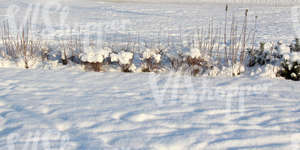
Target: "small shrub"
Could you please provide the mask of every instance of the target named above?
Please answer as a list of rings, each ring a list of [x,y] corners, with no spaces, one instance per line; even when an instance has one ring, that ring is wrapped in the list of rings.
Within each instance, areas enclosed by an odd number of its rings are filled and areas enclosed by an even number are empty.
[[[188,65],[188,68],[185,70],[189,70],[191,74],[191,75],[196,76],[200,74],[200,75],[204,73],[209,69],[211,69],[214,67],[210,65],[209,65],[208,61],[203,58],[199,57],[195,57],[187,56],[185,59],[184,63]]]
[[[119,63],[117,64],[121,67],[121,71],[124,72],[134,72],[136,69],[135,65],[133,63],[134,53],[130,52],[122,51],[119,53],[111,53],[110,56],[110,61],[112,62]]]
[[[161,51],[156,49],[146,49],[143,53],[142,61],[143,61],[142,67],[142,71],[145,72],[155,72],[159,71],[159,70],[161,67]]]
[[[98,72],[102,71],[102,67],[105,59],[106,60],[108,58],[111,52],[109,49],[104,49],[97,51],[96,52],[95,48],[90,47],[86,52],[79,55],[79,58],[82,65],[84,65],[84,69],[89,71],[92,70]],[[66,60],[68,60],[67,58]]]
[[[271,54],[267,51],[265,51],[265,43],[260,43],[260,48],[257,50],[252,50],[254,51],[249,50],[248,53],[249,56],[248,67],[252,67],[258,65],[262,66],[263,65],[268,64],[266,63],[270,63],[271,59]]]
[[[300,63],[296,61],[292,62],[288,61],[289,60],[284,60],[281,65],[281,68],[277,75],[285,78],[286,79],[290,80],[299,81],[300,79]]]
[[[121,52],[119,60],[119,64],[121,67],[121,71],[124,72],[132,72],[136,69],[133,63],[133,58],[134,54],[130,52]]]
[[[299,44],[299,40],[297,39],[296,38],[296,42],[291,44],[290,47],[288,47],[283,44],[282,45],[279,41],[277,48],[276,46],[276,50],[280,53],[279,54],[281,61],[280,65],[280,69],[277,73],[277,76],[280,76],[285,78],[286,79],[290,80],[299,81],[300,79],[300,52],[298,52]]]
[[[270,64],[275,65],[280,63],[281,62],[282,54],[280,54],[280,49],[283,48],[279,46],[281,45],[275,47],[268,43],[268,46],[266,46],[266,43],[261,42],[260,44],[260,48],[258,49],[254,49],[253,51],[249,49],[248,50],[248,61],[247,66],[249,67],[253,67],[258,65],[261,66],[268,64]],[[275,51],[276,50],[278,51]]]
[[[213,67],[210,63],[208,58],[210,56],[202,55],[199,49],[197,48],[192,48],[190,49],[186,49],[187,51],[186,53],[178,52],[175,53],[177,54],[168,55],[168,58],[171,65],[171,70],[175,71],[176,72],[181,71],[179,72],[191,74],[193,76],[201,75],[205,73],[207,70],[212,69],[213,69]]]

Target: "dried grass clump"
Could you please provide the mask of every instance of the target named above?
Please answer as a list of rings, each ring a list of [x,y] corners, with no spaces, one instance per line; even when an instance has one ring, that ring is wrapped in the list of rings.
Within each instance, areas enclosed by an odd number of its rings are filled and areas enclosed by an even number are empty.
[[[30,66],[29,67],[29,62],[35,58],[41,56],[41,41],[38,39],[34,40],[32,36],[30,34],[31,32],[29,28],[30,24],[27,24],[26,27],[23,27],[22,31],[18,33],[12,34],[11,33],[10,27],[8,22],[4,22],[3,25],[1,32],[2,42],[4,50],[3,49],[2,56],[6,58],[14,61],[18,61],[21,58],[24,63],[24,68],[28,69]]]
[[[214,67],[210,65],[208,61],[203,58],[199,57],[195,58],[196,57],[187,56],[185,59],[184,63],[187,64],[188,68],[185,70],[189,70],[190,74],[194,76],[201,75],[207,71],[208,69],[212,69]]]
[[[130,52],[126,50],[125,50],[118,52],[114,51],[114,52],[110,54],[109,58],[108,65],[112,65],[114,64],[120,67],[121,71],[126,73],[133,72],[137,69],[136,68],[133,62],[135,54],[134,52]]]

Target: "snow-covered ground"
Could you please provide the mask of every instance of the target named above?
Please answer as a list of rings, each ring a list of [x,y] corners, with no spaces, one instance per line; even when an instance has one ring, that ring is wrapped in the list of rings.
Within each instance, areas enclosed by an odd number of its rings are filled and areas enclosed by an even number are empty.
[[[278,78],[269,79],[276,76],[276,67],[269,65],[249,70],[237,77],[229,78],[227,74],[216,77],[197,77],[185,76],[170,72],[161,74],[147,73],[135,73],[105,72],[101,73],[83,72],[81,65],[73,65],[63,66],[57,59],[37,63],[26,70],[17,68],[24,68],[23,61],[17,62],[5,59],[0,56],[0,149],[7,150],[31,149],[38,150],[42,149],[109,150],[156,150],[249,149],[281,149],[296,150],[300,149],[300,86],[298,82],[288,81]],[[219,0],[215,3],[194,1],[183,3],[179,0],[174,1],[166,0],[161,3],[145,3],[145,1],[131,0],[126,1],[116,0],[107,0],[103,1],[95,0],[50,1],[34,0],[0,0],[0,11],[1,19],[19,23],[26,22],[26,16],[33,20],[33,35],[40,35],[42,40],[48,40],[50,48],[60,52],[59,46],[55,42],[62,42],[67,34],[76,34],[79,28],[82,36],[89,35],[88,40],[95,40],[98,34],[102,35],[101,40],[108,46],[113,43],[140,42],[147,45],[162,43],[166,44],[167,40],[179,41],[180,33],[184,40],[189,41],[197,30],[208,25],[209,20],[213,18],[214,24],[223,27],[225,5]],[[249,7],[249,30],[254,28],[254,17],[258,15],[257,42],[276,42],[280,40],[288,44],[297,34],[297,24],[291,20],[300,16],[290,6],[266,4],[255,4],[229,4],[230,16],[234,14],[241,28],[245,9]],[[87,50],[82,54],[86,59],[103,60],[102,56],[107,54],[96,51],[90,54]],[[122,64],[132,58],[132,54],[124,52],[112,58]],[[287,52],[288,59],[299,59],[299,55],[289,53],[289,49],[286,45],[282,45]],[[152,53],[145,51],[142,56],[146,58]],[[71,25],[72,31],[65,29]],[[50,12],[50,16],[43,12]],[[154,59],[160,60],[160,56]],[[232,72],[228,71],[231,77]]]
[[[300,141],[300,118],[299,83],[281,80],[248,78],[244,77],[236,78],[195,78],[171,75],[108,73],[86,73],[70,71],[50,71],[30,70],[0,69],[1,73],[0,80],[0,149],[14,148],[19,149],[28,145],[27,149],[34,149],[37,145],[39,150],[46,147],[57,148],[64,146],[65,149],[95,150],[104,149],[173,149],[264,149],[287,149],[294,150]],[[168,83],[171,78],[172,84]]]

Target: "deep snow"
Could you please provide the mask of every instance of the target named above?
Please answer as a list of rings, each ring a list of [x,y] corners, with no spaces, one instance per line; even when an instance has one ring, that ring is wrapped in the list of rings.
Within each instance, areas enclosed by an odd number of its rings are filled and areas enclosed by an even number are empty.
[[[8,146],[18,149],[22,148],[33,149],[37,146],[39,150],[46,147],[57,148],[86,150],[113,149],[170,149],[174,150],[179,149],[282,149],[296,150],[300,140],[300,95],[298,82],[272,79],[249,78],[245,77],[233,78],[196,78],[168,74],[160,75],[152,74],[96,73],[87,73],[72,71],[51,71],[8,69],[0,69],[0,149],[7,150]]]

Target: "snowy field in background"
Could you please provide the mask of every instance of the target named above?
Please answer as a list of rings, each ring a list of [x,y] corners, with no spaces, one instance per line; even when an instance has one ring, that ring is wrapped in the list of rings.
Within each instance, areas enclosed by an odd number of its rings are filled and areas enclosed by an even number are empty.
[[[51,2],[39,0],[16,0],[14,1],[0,1],[1,8],[0,15],[6,16],[9,6],[14,5],[18,7],[18,11],[14,14],[18,20],[24,21],[24,12],[28,11],[28,7],[32,4],[34,12],[36,7],[41,7],[41,11],[37,11],[32,17],[34,19],[39,18],[36,22],[37,27],[32,30],[42,30],[41,24],[50,25],[54,30],[48,34],[47,38],[52,39],[56,39],[71,31],[67,31],[61,26],[58,14],[61,13],[61,9],[49,11],[54,16],[50,16],[50,23],[45,21],[39,17],[43,14],[42,10],[47,8],[55,6],[63,7],[67,7],[70,11],[63,20],[67,24],[72,26],[74,33],[80,27],[82,31],[88,30],[92,34],[100,31],[93,31],[95,26],[100,25],[110,26],[105,29],[104,41],[124,42],[126,36],[131,35],[132,41],[139,33],[141,39],[149,42],[157,42],[157,35],[161,34],[160,40],[166,42],[167,40],[167,33],[177,41],[180,31],[185,41],[191,40],[191,36],[197,32],[197,29],[208,27],[209,19],[213,19],[216,27],[219,26],[223,27],[225,12],[225,4],[218,1],[219,0],[206,2],[198,1],[192,4],[185,1],[172,1],[172,3],[167,0],[159,1],[153,1],[156,3],[147,3],[143,1],[134,2],[118,0],[109,0],[105,1],[97,0],[90,0],[86,1],[80,0],[59,0]],[[288,43],[297,36],[296,31],[292,23],[291,5],[296,6],[296,1],[281,1],[277,0],[271,1],[269,0],[250,3],[247,1],[241,1],[242,3],[233,3],[229,5],[229,14],[234,15],[239,23],[241,29],[245,9],[249,8],[249,30],[253,30],[255,16],[258,16],[257,42],[264,42],[281,40]],[[290,4],[286,7],[284,4]]]
[[[85,73],[73,71],[50,71],[30,70],[0,69],[0,150],[6,150],[10,148],[14,150],[23,148],[28,149],[35,149],[56,148],[84,150],[131,150],[135,149],[154,150],[191,150],[210,149],[279,149],[298,150],[300,142],[300,95],[298,82],[269,79],[260,79],[243,77],[235,78],[195,78],[171,75],[108,73]],[[244,107],[239,107],[241,101]],[[166,90],[160,90],[166,86]]]

